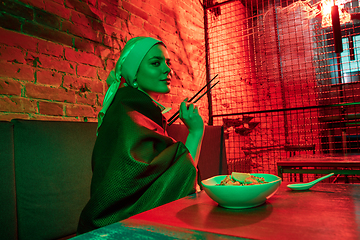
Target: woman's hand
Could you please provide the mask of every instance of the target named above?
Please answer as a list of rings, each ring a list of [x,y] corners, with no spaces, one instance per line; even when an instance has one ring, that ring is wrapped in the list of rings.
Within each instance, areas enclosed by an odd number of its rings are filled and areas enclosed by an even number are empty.
[[[187,127],[189,131],[189,133],[200,133],[202,134],[204,130],[204,123],[202,118],[200,114],[199,115],[198,107],[191,103],[189,104],[186,103],[187,99],[186,99],[181,103],[180,108],[180,115],[179,113],[180,118]]]
[[[189,131],[189,132],[185,145],[188,149],[194,161],[194,166],[197,167],[198,162],[199,158],[202,141],[204,132],[204,124],[203,120],[198,111],[198,107],[194,107],[194,104],[191,104],[187,105],[186,101],[188,100],[186,99],[181,103],[180,108],[180,113],[179,115],[181,119],[187,127]]]

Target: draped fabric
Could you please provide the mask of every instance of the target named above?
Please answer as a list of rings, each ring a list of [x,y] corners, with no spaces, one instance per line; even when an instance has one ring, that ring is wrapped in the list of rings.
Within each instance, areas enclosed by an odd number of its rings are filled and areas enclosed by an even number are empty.
[[[174,141],[165,131],[166,121],[157,105],[146,94],[131,87],[124,87],[119,89],[103,120],[103,124],[99,129],[98,136],[94,147],[92,160],[93,172],[91,187],[91,198],[83,210],[79,221],[78,234],[90,231],[122,220],[139,213],[183,197],[195,191],[196,168],[190,155],[183,143]]]

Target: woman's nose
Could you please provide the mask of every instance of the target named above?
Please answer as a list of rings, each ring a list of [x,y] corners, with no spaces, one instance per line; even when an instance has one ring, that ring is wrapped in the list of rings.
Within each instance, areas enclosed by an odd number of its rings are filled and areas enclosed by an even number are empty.
[[[172,69],[166,64],[165,63],[164,72],[165,73],[167,74],[172,71]]]

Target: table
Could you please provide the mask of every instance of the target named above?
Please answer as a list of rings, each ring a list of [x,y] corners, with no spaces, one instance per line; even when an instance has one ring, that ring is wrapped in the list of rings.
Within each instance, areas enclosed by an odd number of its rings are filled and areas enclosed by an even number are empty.
[[[283,173],[298,173],[302,174],[306,173],[311,174],[327,174],[331,173],[347,175],[360,175],[360,155],[331,155],[316,154],[312,155],[299,155],[289,158],[284,161],[278,161],[277,164],[278,172],[278,176],[283,179]]]
[[[120,239],[266,239],[318,239],[359,239],[360,233],[360,185],[354,184],[338,184],[320,183],[307,191],[291,191],[286,187],[287,183],[283,182],[277,193],[261,206],[249,209],[237,210],[226,209],[218,206],[216,202],[210,199],[204,191],[183,198],[131,217],[118,223],[78,236],[75,240],[101,239],[105,240]]]
[[[341,136],[341,141],[342,149],[343,153],[347,153],[348,145],[347,140],[348,136],[352,136],[348,133],[352,129],[356,131],[354,137],[358,138],[359,133],[356,128],[359,124],[360,114],[349,113],[349,107],[343,108],[346,106],[342,106],[336,111],[332,111],[330,116],[324,117],[320,117],[318,121],[326,123],[326,127],[328,130],[328,139],[329,149],[330,153],[334,153],[336,149],[334,142],[335,135]],[[341,133],[335,134],[335,130],[339,130]],[[357,104],[359,103],[355,103],[355,105]]]

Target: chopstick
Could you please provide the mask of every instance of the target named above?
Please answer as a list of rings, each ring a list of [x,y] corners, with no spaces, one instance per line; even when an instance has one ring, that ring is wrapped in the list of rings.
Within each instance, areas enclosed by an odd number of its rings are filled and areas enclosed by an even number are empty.
[[[202,90],[206,88],[204,87],[206,87],[219,75],[217,74],[206,84],[204,84],[206,85],[202,88],[189,100],[186,102],[190,102],[194,99],[195,99],[196,96],[199,95]],[[168,120],[168,122],[170,122],[179,114],[179,110],[173,115]]]
[[[172,120],[168,119],[171,121],[168,123],[168,127],[169,126],[176,121],[179,117],[179,111],[177,111],[171,118]],[[196,103],[198,101],[206,94],[221,81],[218,81],[213,85],[204,93],[193,102],[194,103]],[[217,75],[210,81],[208,82],[210,82],[217,77]],[[197,96],[201,90],[195,95],[196,96]],[[194,97],[192,98],[191,99],[191,100],[195,98]],[[208,84],[205,85],[205,86],[206,87]],[[202,89],[204,89],[203,87]],[[190,102],[189,100],[188,102]]]

